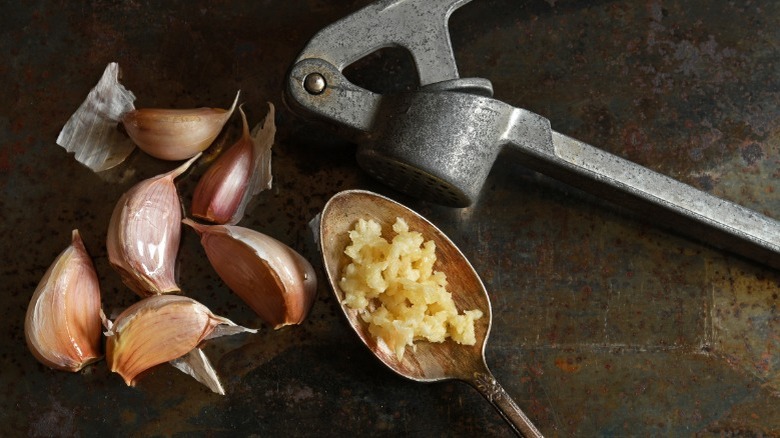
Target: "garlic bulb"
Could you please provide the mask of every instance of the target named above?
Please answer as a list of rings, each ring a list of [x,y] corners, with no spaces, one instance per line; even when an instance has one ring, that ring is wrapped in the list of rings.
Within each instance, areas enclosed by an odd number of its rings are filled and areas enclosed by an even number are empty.
[[[156,158],[167,160],[181,160],[190,158],[209,147],[220,132],[234,111],[240,93],[237,94],[231,108],[227,110],[219,108],[173,109],[143,108],[127,112],[122,117],[122,122],[128,135],[143,151]]]
[[[107,242],[108,257],[111,264],[121,275],[124,283],[142,297],[179,291],[175,276],[175,263],[180,242],[181,226],[181,205],[174,182],[175,178],[185,172],[200,153],[182,165],[170,172],[140,182],[122,196],[115,207],[109,223]]]
[[[222,224],[236,224],[242,218],[249,200],[263,189],[270,188],[271,182],[270,161],[275,132],[273,105],[269,103],[269,111],[262,126],[254,135],[250,135],[247,120],[242,108],[239,108],[243,123],[242,138],[220,156],[209,168],[200,180],[194,192],[192,206],[192,215],[210,222]]]
[[[106,321],[106,358],[110,371],[118,373],[128,386],[134,386],[140,373],[160,364],[182,358],[196,348],[202,341],[224,335],[230,335],[245,332],[255,333],[255,330],[239,326],[228,319],[214,314],[204,305],[190,298],[178,295],[157,295],[139,301],[122,312],[113,323]]]
[[[27,345],[35,357],[42,363],[52,368],[74,372],[103,357],[100,350],[101,331],[100,309],[101,305],[98,279],[93,265],[77,229],[72,231],[72,244],[60,254],[48,269],[35,290],[27,310],[24,329]]]
[[[304,320],[310,309],[316,296],[317,284],[314,269],[306,259],[291,248],[279,241],[256,231],[242,227],[225,225],[202,225],[185,218],[184,222],[200,234],[202,243],[209,260],[221,279],[267,323],[276,329],[293,324],[299,324]]]

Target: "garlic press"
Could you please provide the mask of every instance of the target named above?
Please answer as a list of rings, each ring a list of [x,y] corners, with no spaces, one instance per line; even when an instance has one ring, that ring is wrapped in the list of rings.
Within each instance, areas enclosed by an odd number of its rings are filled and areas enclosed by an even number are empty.
[[[302,116],[327,122],[345,137],[358,143],[357,161],[364,170],[380,181],[411,196],[454,207],[465,207],[475,202],[499,153],[506,153],[527,167],[604,198],[653,216],[662,224],[709,244],[780,270],[780,222],[742,206],[719,198],[649,169],[552,130],[549,120],[528,110],[514,107],[493,97],[492,84],[485,78],[459,78],[448,29],[448,19],[454,11],[472,0],[379,0],[324,28],[309,41],[292,66],[286,80],[285,100],[292,110]],[[420,85],[415,91],[390,94],[377,94],[352,83],[342,74],[346,67],[374,51],[389,46],[401,46],[410,52],[417,70]]]

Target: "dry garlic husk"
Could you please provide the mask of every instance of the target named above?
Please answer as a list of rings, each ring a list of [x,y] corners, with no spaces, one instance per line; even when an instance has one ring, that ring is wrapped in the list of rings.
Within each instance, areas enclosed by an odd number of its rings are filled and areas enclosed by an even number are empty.
[[[100,346],[101,336],[101,300],[98,279],[92,262],[77,229],[72,234],[72,243],[59,255],[48,269],[35,290],[27,310],[24,329],[27,345],[35,357],[42,363],[52,368],[75,372],[81,369],[86,365],[102,358]]]
[[[135,96],[119,82],[120,70],[118,64],[111,62],[106,68],[100,80],[77,110],[66,123],[59,134],[56,143],[74,154],[78,161],[96,172],[107,170],[121,163],[135,149],[135,145],[116,128],[123,115],[135,109],[134,104]]]
[[[208,358],[200,348],[195,348],[185,355],[168,362],[173,366],[186,374],[191,376],[201,383],[208,387],[214,392],[225,396],[225,391],[220,379]]]
[[[122,196],[115,207],[109,223],[107,238],[107,249],[110,263],[121,275],[124,283],[142,297],[180,291],[175,278],[175,263],[180,242],[182,210],[174,179],[186,171],[199,155],[197,155],[172,171],[140,182]]]
[[[200,180],[194,192],[192,206],[192,216],[211,222],[221,224],[237,224],[243,216],[247,205],[254,195],[271,187],[271,148],[275,137],[274,106],[269,103],[269,111],[261,127],[257,127],[251,136],[243,108],[239,108],[243,123],[242,138],[216,159]]]
[[[106,320],[106,358],[110,371],[118,373],[128,386],[134,386],[141,373],[157,365],[176,360],[177,368],[187,371],[187,366],[181,367],[181,360],[190,354],[202,341],[221,336],[230,335],[246,332],[255,333],[255,330],[239,326],[228,319],[214,314],[204,305],[188,297],[177,295],[158,295],[141,300],[125,310],[112,322]],[[209,380],[208,374],[216,375],[206,358],[207,373],[195,372]],[[222,387],[218,381],[206,384],[213,389]],[[195,352],[196,363],[204,359],[200,352]]]
[[[174,109],[147,108],[130,111],[123,115],[122,122],[130,138],[146,153],[157,158],[167,160],[181,160],[190,158],[208,148],[220,132],[234,111],[240,93],[237,93],[234,101],[229,110],[218,108]]]
[[[277,329],[287,325],[299,324],[304,320],[312,305],[316,294],[317,284],[314,269],[306,259],[287,245],[262,233],[242,227],[226,225],[202,225],[185,218],[184,222],[200,234],[202,244],[211,264],[222,280],[268,324]]]

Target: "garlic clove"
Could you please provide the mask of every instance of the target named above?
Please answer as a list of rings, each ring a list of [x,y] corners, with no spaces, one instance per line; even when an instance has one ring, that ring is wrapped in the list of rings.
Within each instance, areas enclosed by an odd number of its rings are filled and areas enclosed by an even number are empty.
[[[200,153],[172,171],[140,182],[123,195],[116,205],[109,223],[107,238],[107,247],[110,264],[119,272],[125,284],[142,297],[157,294],[171,293],[180,291],[175,278],[175,263],[180,242],[181,228],[181,206],[174,179],[186,171],[199,156]]]
[[[100,346],[101,336],[101,326],[100,313],[101,303],[98,279],[92,262],[77,229],[72,231],[72,243],[59,255],[48,269],[35,290],[27,310],[24,329],[27,345],[34,356],[42,363],[52,368],[75,372],[81,369],[86,365],[102,358]]]
[[[146,108],[133,110],[124,114],[121,119],[126,131],[135,144],[145,152],[154,157],[166,160],[181,160],[190,158],[208,148],[220,132],[234,111],[239,97],[240,91],[236,96],[232,105],[228,110],[219,108],[171,109]]]
[[[194,192],[192,204],[192,212],[193,216],[213,222],[223,224],[232,220],[248,191],[249,180],[252,174],[253,156],[253,150],[245,115],[241,107],[239,109],[243,122],[243,137],[217,158],[200,179]]]
[[[255,130],[255,135],[250,135],[247,120],[242,108],[239,108],[243,124],[242,138],[216,159],[200,180],[194,192],[192,206],[192,215],[210,222],[221,224],[235,224],[240,221],[251,198],[262,190],[270,188],[271,180],[270,159],[275,132],[274,115],[274,107],[269,102],[269,111],[262,126]]]
[[[200,234],[202,244],[209,260],[221,279],[267,323],[276,329],[293,324],[299,324],[305,319],[313,304],[317,289],[316,275],[312,266],[304,257],[285,244],[264,234],[244,227],[225,225],[203,225],[186,218],[183,222]]]
[[[106,342],[106,358],[110,371],[118,373],[128,386],[134,386],[140,374],[154,366],[179,359],[191,352],[203,341],[209,338],[218,327],[225,326],[232,328],[227,334],[246,332],[255,333],[256,330],[240,327],[228,319],[214,314],[204,305],[188,297],[177,295],[156,295],[139,301],[122,312],[113,323],[107,323]]]

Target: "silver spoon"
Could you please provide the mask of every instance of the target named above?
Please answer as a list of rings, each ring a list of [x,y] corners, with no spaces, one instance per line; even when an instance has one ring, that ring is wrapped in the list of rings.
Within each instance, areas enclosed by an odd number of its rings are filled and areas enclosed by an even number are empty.
[[[530,437],[542,436],[529,419],[495,379],[486,364],[484,352],[491,325],[492,315],[491,305],[486,290],[477,273],[462,253],[438,228],[410,209],[390,199],[368,191],[348,190],[339,193],[332,197],[325,206],[320,219],[319,242],[328,279],[339,303],[343,302],[344,294],[338,285],[343,268],[349,261],[344,251],[349,242],[348,233],[359,218],[372,219],[382,226],[384,235],[391,235],[391,228],[397,217],[403,218],[412,230],[420,232],[426,240],[433,240],[436,246],[437,261],[435,269],[445,273],[455,302],[459,309],[480,309],[484,316],[476,321],[476,344],[472,346],[461,345],[449,340],[442,343],[416,342],[416,351],[408,347],[401,361],[384,343],[378,343],[368,331],[368,325],[362,321],[357,311],[341,305],[342,310],[351,326],[365,345],[387,366],[400,375],[415,381],[426,382],[454,379],[463,381],[474,387],[491,403],[518,434]]]

